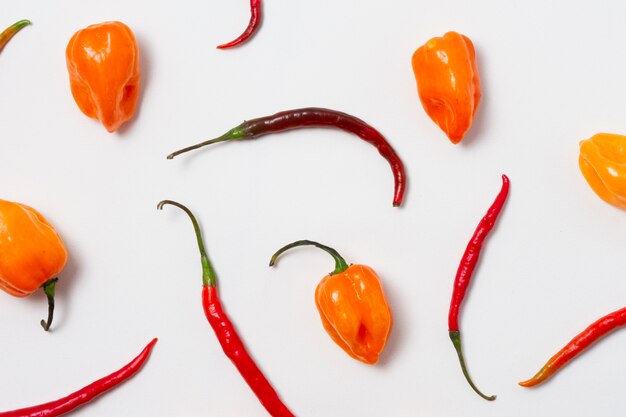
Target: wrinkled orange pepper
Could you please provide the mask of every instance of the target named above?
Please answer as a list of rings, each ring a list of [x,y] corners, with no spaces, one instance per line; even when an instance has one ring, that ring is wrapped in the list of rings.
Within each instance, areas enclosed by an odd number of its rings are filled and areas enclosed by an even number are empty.
[[[368,364],[376,364],[392,329],[392,314],[385,297],[379,277],[370,267],[363,265],[348,265],[342,257],[333,249],[319,243],[307,240],[300,240],[292,243],[281,248],[271,257],[270,266],[274,265],[278,257],[287,250],[297,246],[312,245],[322,249],[329,253],[335,260],[335,270],[323,278],[317,286],[315,294],[315,300],[324,328],[334,341],[338,345],[353,358]]]
[[[602,133],[595,135],[589,139],[580,142],[579,167],[587,182],[598,196],[610,204],[626,210],[626,136],[614,134]]]
[[[75,33],[66,48],[66,60],[69,73],[71,90],[74,98],[81,111],[88,116],[99,120],[109,132],[114,132],[124,123],[133,117],[139,94],[140,80],[139,49],[134,36],[129,27],[120,22],[107,22],[90,26]]]
[[[412,64],[417,84],[419,97],[426,112],[429,116],[447,135],[452,143],[458,144],[470,128],[481,97],[481,90],[480,79],[476,63],[474,46],[469,38],[455,32],[448,32],[442,37],[431,38],[427,43],[416,50],[412,58]]]
[[[57,280],[56,276],[63,268],[67,259],[67,254],[64,244],[57,233],[41,214],[29,206],[0,199],[0,288],[10,294],[17,297],[26,297],[42,287],[47,296],[49,307],[47,321],[41,321],[44,330],[48,330],[52,322],[54,306],[54,293]]]

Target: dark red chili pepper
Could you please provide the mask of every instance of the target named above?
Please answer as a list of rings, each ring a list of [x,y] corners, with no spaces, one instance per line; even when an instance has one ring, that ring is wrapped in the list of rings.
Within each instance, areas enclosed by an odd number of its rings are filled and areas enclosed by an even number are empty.
[[[283,404],[274,389],[250,356],[231,322],[222,307],[217,290],[216,274],[206,253],[202,236],[197,220],[191,211],[181,204],[170,200],[163,200],[157,205],[160,210],[167,204],[174,205],[182,210],[189,216],[194,228],[201,257],[203,276],[202,302],[205,315],[215,334],[225,354],[233,363],[270,415],[274,417],[294,417],[287,407]]]
[[[467,381],[475,392],[483,398],[490,401],[495,400],[496,396],[486,396],[475,386],[468,373],[463,356],[458,320],[459,311],[464,298],[474,270],[479,258],[480,253],[484,240],[492,229],[503,206],[507,197],[509,189],[509,180],[506,175],[502,175],[502,187],[494,202],[480,222],[467,246],[458,268],[456,275],[450,307],[448,320],[449,324],[449,334],[457,353],[463,373]]]
[[[390,164],[394,178],[394,192],[393,205],[397,207],[402,203],[406,185],[406,175],[402,161],[388,142],[377,130],[363,121],[351,115],[338,111],[320,108],[302,108],[280,112],[270,116],[248,120],[219,137],[171,153],[167,158],[171,159],[178,155],[201,147],[220,142],[244,139],[255,139],[267,134],[307,127],[334,127],[355,134],[377,148],[379,152]]]
[[[550,377],[567,363],[596,341],[617,328],[626,325],[626,307],[609,314],[597,320],[576,336],[564,347],[547,362],[537,374],[530,379],[519,383],[522,387],[531,387],[541,383]]]
[[[58,400],[35,406],[6,412],[0,412],[0,417],[53,417],[63,415],[92,400],[97,396],[117,386],[137,373],[150,355],[153,347],[158,339],[155,338],[146,346],[140,354],[129,363],[117,371],[65,397]]]
[[[247,27],[241,35],[237,38],[227,43],[217,46],[218,49],[225,49],[237,46],[243,43],[249,39],[254,33],[260,25],[261,21],[262,11],[262,0],[250,0],[251,17],[249,23]]]

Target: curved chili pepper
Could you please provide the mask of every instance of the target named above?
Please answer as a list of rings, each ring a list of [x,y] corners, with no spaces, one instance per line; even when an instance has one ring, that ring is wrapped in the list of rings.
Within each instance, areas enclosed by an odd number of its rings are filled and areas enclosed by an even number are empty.
[[[348,265],[337,251],[329,247],[310,240],[300,240],[287,245],[278,250],[271,258],[270,266],[273,266],[280,255],[291,248],[307,245],[312,245],[325,251],[331,255],[335,261],[335,269],[321,280],[315,291],[315,301],[323,326],[331,338],[347,353],[352,357],[367,364],[375,364],[385,346],[392,327],[392,314],[384,294],[381,282],[374,270],[364,265]]]
[[[182,204],[169,200],[163,200],[157,205],[158,209],[162,209],[167,204],[178,207],[188,215],[193,225],[201,257],[203,286],[202,293],[202,302],[205,315],[215,334],[225,354],[232,362],[270,415],[274,417],[295,417],[282,402],[274,389],[250,356],[231,321],[223,310],[217,290],[216,274],[206,253],[202,236],[197,220],[191,211]]]
[[[48,302],[48,320],[41,320],[41,324],[44,330],[48,331],[53,321],[55,288],[58,280],[57,275],[61,272],[67,261],[67,251],[61,238],[55,230],[39,212],[26,205],[8,201],[0,200],[0,289],[16,297],[26,297],[41,288],[47,296]]]
[[[206,146],[214,143],[245,139],[255,139],[267,134],[308,127],[334,127],[354,134],[377,148],[379,152],[390,164],[394,178],[394,191],[393,206],[398,207],[402,202],[406,185],[406,176],[403,163],[392,147],[378,131],[363,121],[351,115],[338,111],[320,108],[302,108],[277,113],[273,115],[249,120],[230,130],[222,136],[179,150],[168,155],[166,159],[171,159],[180,154]]]
[[[0,53],[4,47],[12,37],[24,27],[32,23],[28,20],[20,20],[9,27],[3,31],[0,35]]]
[[[43,404],[12,411],[0,412],[0,417],[55,417],[65,414],[86,403],[109,390],[114,388],[133,376],[139,371],[144,363],[150,355],[153,347],[158,340],[156,337],[146,346],[140,354],[129,363],[120,369],[61,399]]]
[[[519,383],[522,387],[531,387],[541,383],[550,377],[571,360],[596,341],[617,328],[626,325],[626,307],[613,312],[597,320],[575,337],[546,363],[537,374],[530,379]]]
[[[505,202],[509,191],[509,180],[506,175],[502,175],[502,187],[494,202],[480,222],[467,246],[458,268],[456,275],[450,307],[448,320],[449,326],[449,334],[458,356],[463,373],[467,381],[475,392],[483,398],[490,401],[495,400],[496,396],[487,396],[480,391],[474,384],[470,377],[463,357],[458,318],[460,308],[470,282],[473,272],[478,261],[484,240],[492,229]]]
[[[217,46],[218,49],[225,49],[237,46],[247,41],[255,32],[260,25],[261,21],[262,13],[262,0],[250,0],[251,17],[249,23],[247,27],[241,35],[237,38],[227,43]]]

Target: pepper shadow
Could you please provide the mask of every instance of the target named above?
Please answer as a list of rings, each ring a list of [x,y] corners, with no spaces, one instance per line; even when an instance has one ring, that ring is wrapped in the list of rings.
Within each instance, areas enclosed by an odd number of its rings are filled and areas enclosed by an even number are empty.
[[[148,46],[150,42],[146,42],[143,36],[139,36],[135,34],[139,48],[139,61],[141,76],[139,91],[139,95],[137,101],[133,118],[126,122],[118,129],[116,133],[121,136],[125,135],[131,130],[141,117],[142,107],[146,91],[151,82],[152,66],[152,49]]]
[[[487,121],[489,105],[490,105],[488,95],[482,94],[485,90],[485,81],[489,79],[489,78],[484,71],[485,67],[483,64],[485,62],[482,54],[477,53],[476,56],[477,66],[480,76],[481,88],[481,98],[471,127],[462,140],[458,145],[465,146],[472,146],[474,141],[481,137],[488,125],[488,121]],[[486,90],[489,91],[489,87]]]
[[[381,279],[384,283],[385,296],[390,306],[393,306],[392,314],[393,320],[393,325],[385,347],[379,357],[379,360],[376,366],[384,367],[388,366],[388,364],[394,357],[397,358],[399,349],[404,345],[407,324],[404,318],[405,316],[401,308],[402,304],[396,296],[397,292],[391,283],[382,279]]]

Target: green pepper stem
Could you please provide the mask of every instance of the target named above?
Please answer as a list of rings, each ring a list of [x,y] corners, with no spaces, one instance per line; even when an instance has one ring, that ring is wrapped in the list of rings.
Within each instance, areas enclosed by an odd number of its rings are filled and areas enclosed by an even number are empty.
[[[457,353],[463,373],[467,381],[473,390],[480,396],[486,400],[491,401],[496,400],[496,395],[487,396],[480,391],[475,385],[470,377],[463,357],[460,333],[459,331],[450,331],[449,334],[451,340]]]
[[[17,22],[12,25],[5,30],[0,34],[0,52],[8,41],[18,32],[24,27],[32,23],[28,20],[24,19]]]
[[[55,297],[55,289],[58,278],[55,277],[45,282],[42,286],[42,288],[47,297],[48,301],[48,314],[47,321],[41,320],[40,324],[46,332],[48,331],[52,323],[55,304],[54,295]]]
[[[279,256],[286,251],[292,248],[300,246],[311,245],[321,249],[327,252],[334,258],[335,262],[335,270],[328,275],[334,275],[345,271],[349,266],[346,262],[336,250],[327,246],[321,244],[317,242],[308,240],[300,240],[289,244],[279,249],[272,257],[270,261],[269,266],[274,266]]]
[[[193,225],[197,240],[197,242],[201,257],[201,261],[203,273],[203,286],[216,287],[216,274],[210,261],[206,253],[205,247],[199,225],[193,213],[185,206],[177,202],[170,200],[164,200],[158,203],[157,208],[162,211],[163,206],[169,204],[177,207],[184,211],[189,217]]]
[[[168,155],[167,158],[169,160],[174,158],[174,157],[183,153],[216,143],[221,142],[240,139],[245,137],[246,135],[244,128],[245,123],[232,129],[227,132],[221,136],[216,138],[205,141],[192,146],[187,147],[174,152]]]

